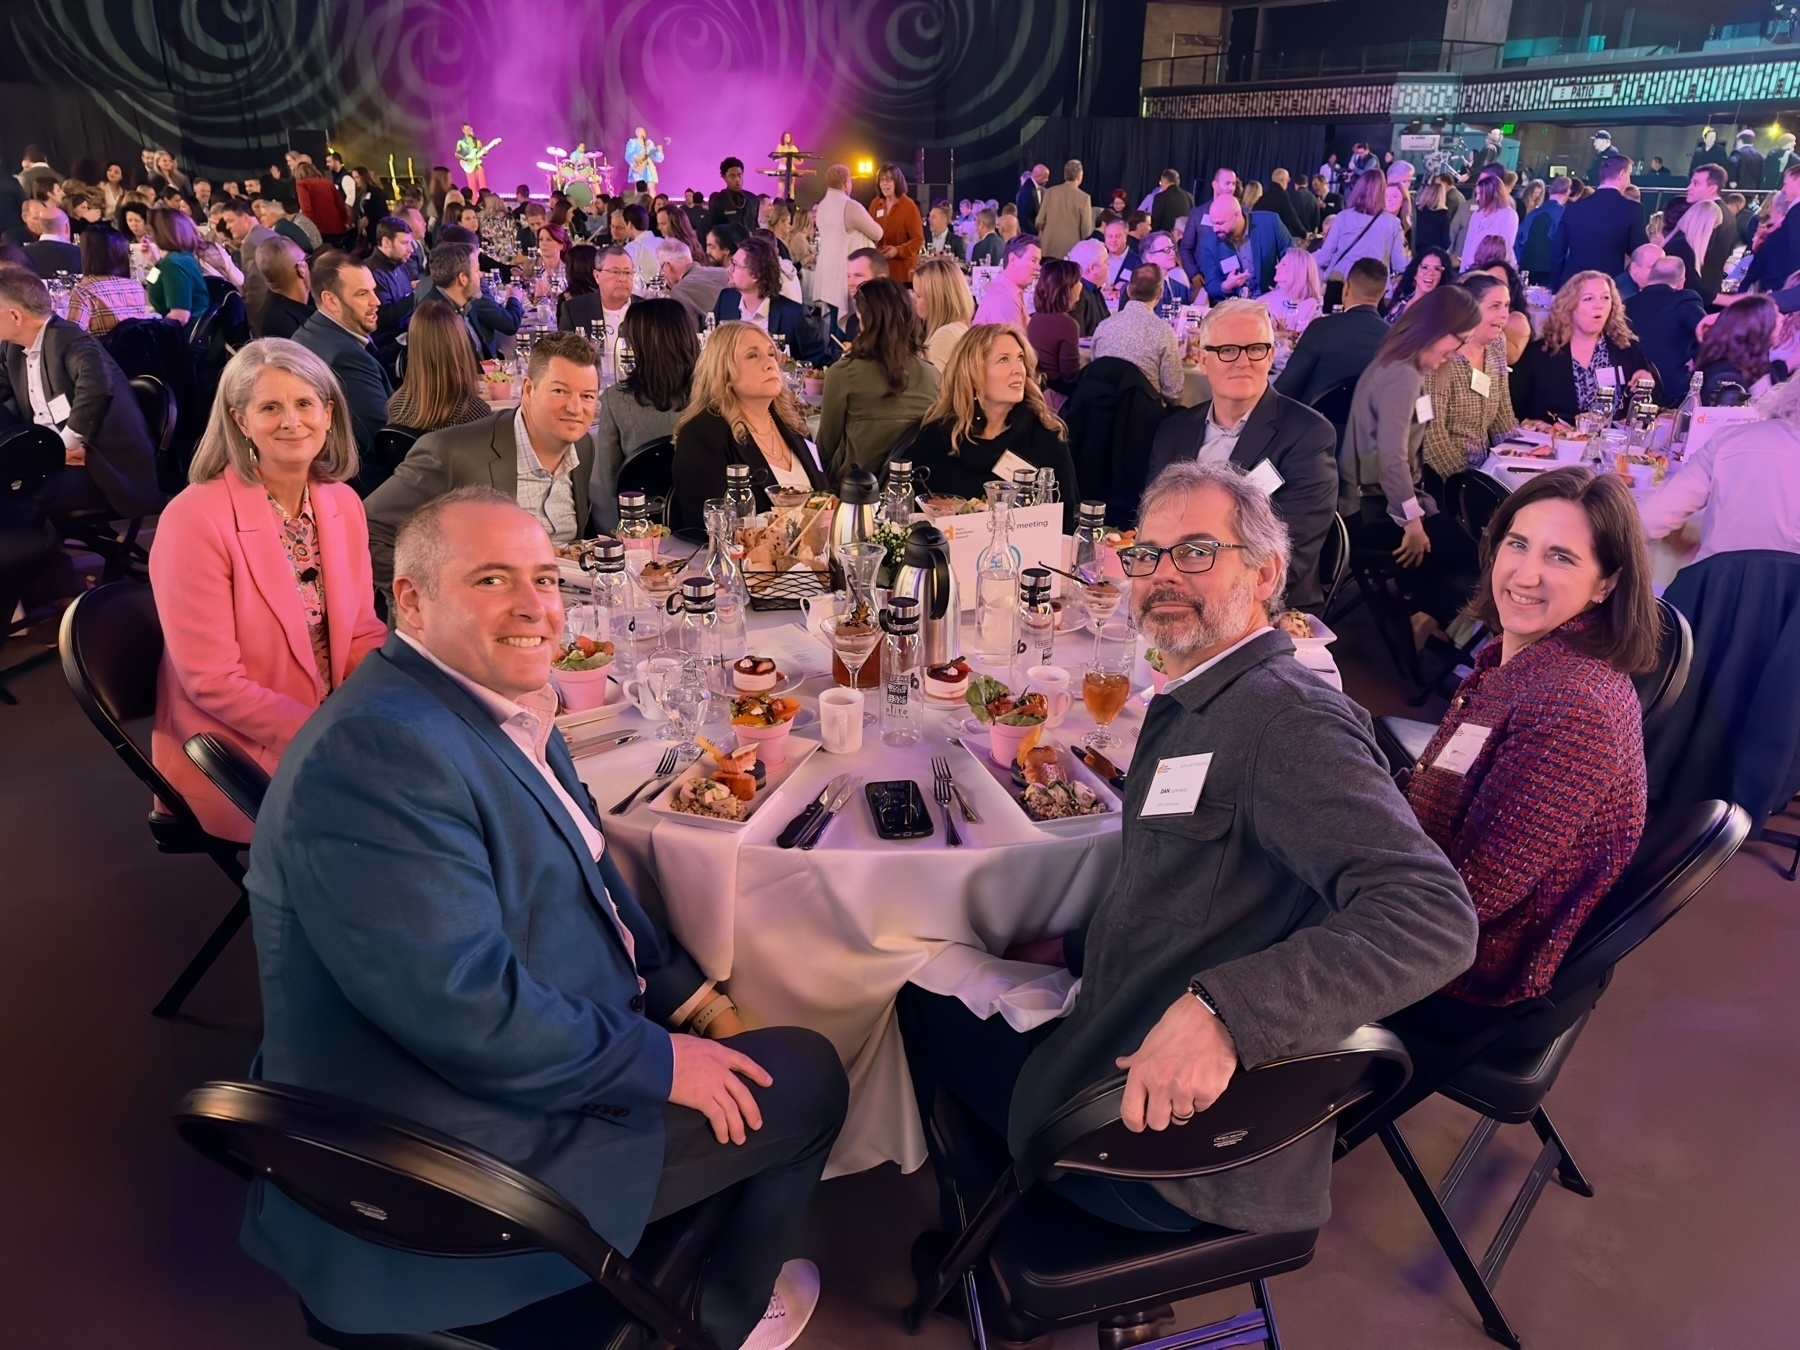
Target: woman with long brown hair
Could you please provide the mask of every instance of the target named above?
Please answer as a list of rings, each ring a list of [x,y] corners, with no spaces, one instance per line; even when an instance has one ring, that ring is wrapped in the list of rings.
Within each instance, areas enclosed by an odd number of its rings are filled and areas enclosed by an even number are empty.
[[[1371,257],[1386,263],[1391,274],[1400,272],[1408,264],[1403,222],[1386,210],[1386,176],[1378,169],[1371,168],[1357,177],[1347,196],[1345,208],[1330,218],[1325,239],[1318,252],[1319,273],[1327,282],[1347,276],[1350,266],[1362,258]]]
[[[412,316],[407,335],[405,377],[388,402],[388,423],[423,433],[479,420],[492,411],[478,395],[479,374],[464,321],[447,300],[433,297],[421,304]]]
[[[681,206],[671,203],[665,203],[657,208],[655,217],[658,235],[663,238],[675,239],[686,244],[692,256],[696,258],[704,257],[704,252],[687,212]]]
[[[652,441],[672,435],[690,400],[696,364],[701,350],[691,313],[681,301],[667,298],[648,298],[635,301],[625,312],[620,333],[635,357],[631,371],[601,392],[595,428],[596,449],[589,497],[597,523],[608,533],[616,527],[618,479],[623,466]]]
[[[1023,331],[1013,325],[985,324],[971,328],[960,341],[910,451],[915,469],[924,468],[933,492],[972,498],[982,498],[988,481],[1012,482],[1015,469],[1051,467],[1065,506],[1064,532],[1073,530],[1075,504],[1081,499],[1063,422],[1049,408],[1037,383],[1035,355]]]
[[[855,466],[879,473],[896,441],[921,419],[932,403],[940,383],[937,370],[922,357],[923,325],[906,290],[887,277],[866,281],[852,299],[859,318],[859,331],[842,358],[826,371],[818,447],[833,483]]]
[[[1772,385],[1771,356],[1779,315],[1775,301],[1766,295],[1749,295],[1724,309],[1703,333],[1693,365],[1694,372],[1703,375],[1702,402],[1707,406],[1719,406],[1727,385],[1737,385],[1747,397],[1758,397]]]
[[[785,385],[774,343],[767,333],[749,322],[721,322],[702,350],[694,371],[691,397],[674,430],[674,500],[680,527],[700,525],[706,500],[724,496],[727,464],[747,464],[759,511],[770,509],[768,490],[775,487],[824,489],[828,483],[814,446],[806,439],[804,414],[797,399]]]
[[[1529,343],[1510,374],[1514,410],[1522,417],[1573,423],[1576,417],[1599,406],[1602,390],[1612,390],[1616,403],[1634,391],[1660,393],[1656,373],[1629,325],[1615,283],[1604,272],[1589,270],[1573,275],[1556,294],[1539,335]]]
[[[1044,259],[1034,289],[1034,311],[1026,326],[1050,408],[1058,411],[1069,396],[1080,373],[1080,323],[1069,313],[1081,292],[1081,275],[1079,265],[1065,258]]]

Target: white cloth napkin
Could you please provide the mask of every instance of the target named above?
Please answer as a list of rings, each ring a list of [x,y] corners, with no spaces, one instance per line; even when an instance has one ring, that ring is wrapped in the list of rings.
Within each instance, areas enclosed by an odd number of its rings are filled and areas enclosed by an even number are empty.
[[[1082,982],[1065,969],[1027,962],[1006,960],[965,944],[949,944],[909,981],[931,993],[958,998],[976,1016],[984,1020],[998,1012],[1016,1032],[1024,1032],[1066,1015],[1076,1000]]]

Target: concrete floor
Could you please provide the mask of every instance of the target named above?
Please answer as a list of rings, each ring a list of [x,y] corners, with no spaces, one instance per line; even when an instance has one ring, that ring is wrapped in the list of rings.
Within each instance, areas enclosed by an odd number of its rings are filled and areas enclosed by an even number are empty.
[[[167,1121],[182,1092],[205,1079],[241,1075],[260,1034],[252,948],[242,935],[172,1024],[147,1011],[230,902],[230,888],[208,861],[157,855],[142,824],[147,798],[75,708],[54,665],[18,681],[19,707],[0,707],[0,878],[0,1075],[6,1106],[0,1151],[0,1350],[297,1350],[306,1344],[292,1295],[236,1247],[241,1185],[182,1146]],[[1598,1193],[1590,1200],[1550,1186],[1504,1273],[1498,1295],[1529,1347],[1652,1350],[1768,1350],[1800,1344],[1800,1286],[1792,1256],[1800,1241],[1800,1009],[1791,993],[1800,958],[1800,888],[1778,877],[1771,846],[1750,845],[1695,904],[1621,969],[1547,1104]],[[1310,1266],[1272,1282],[1275,1306],[1289,1350],[1449,1350],[1490,1345],[1381,1148],[1370,1145],[1336,1167],[1333,1218]],[[823,1268],[825,1302],[800,1344],[806,1350],[952,1349],[969,1343],[957,1325],[941,1318],[914,1340],[896,1320],[911,1291],[905,1255],[936,1205],[928,1177],[885,1168],[822,1187],[808,1252]],[[1503,1130],[1458,1215],[1483,1246],[1536,1148],[1528,1127]],[[1431,1176],[1447,1166],[1473,1117],[1441,1100],[1415,1110],[1405,1126]],[[1247,1294],[1220,1294],[1182,1307],[1192,1323],[1248,1307]],[[1349,687],[1373,706],[1388,702],[1380,673],[1349,662]],[[1095,1344],[1085,1329],[1058,1338],[1059,1350]]]

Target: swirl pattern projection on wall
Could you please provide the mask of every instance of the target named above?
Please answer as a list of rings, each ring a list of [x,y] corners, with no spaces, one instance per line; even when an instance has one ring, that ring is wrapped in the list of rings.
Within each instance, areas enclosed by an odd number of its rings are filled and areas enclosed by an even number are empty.
[[[485,138],[504,138],[488,162],[492,185],[541,184],[545,146],[583,142],[617,162],[635,125],[671,139],[662,179],[668,187],[717,187],[717,163],[730,153],[759,168],[785,130],[807,148],[837,155],[859,149],[905,156],[919,145],[956,147],[960,175],[1010,166],[1035,120],[1069,110],[1076,65],[1078,0],[18,0],[12,24],[23,51],[48,82],[92,88],[115,121],[140,136],[183,141],[192,159],[220,166],[252,162],[251,148],[279,145],[285,128],[327,126],[354,156],[379,163],[389,150],[442,164],[465,119]]]

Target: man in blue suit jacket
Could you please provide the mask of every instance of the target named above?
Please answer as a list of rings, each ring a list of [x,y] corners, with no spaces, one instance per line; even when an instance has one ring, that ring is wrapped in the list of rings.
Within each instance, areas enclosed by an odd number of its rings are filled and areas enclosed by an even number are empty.
[[[1192,285],[1204,288],[1212,304],[1232,296],[1248,298],[1264,294],[1273,288],[1276,263],[1294,243],[1291,236],[1275,214],[1253,210],[1247,220],[1237,199],[1229,195],[1215,196],[1207,211],[1207,228],[1201,228],[1191,250],[1194,266],[1188,270]]]
[[[1552,289],[1559,289],[1572,275],[1585,270],[1599,270],[1610,278],[1625,268],[1632,252],[1647,241],[1646,219],[1642,205],[1623,195],[1630,182],[1631,159],[1617,154],[1603,157],[1600,171],[1602,176],[1594,193],[1566,207],[1551,237]]]
[[[297,331],[294,339],[327,363],[343,391],[361,463],[355,486],[364,498],[385,480],[389,473],[374,451],[375,434],[387,423],[387,405],[393,389],[371,339],[379,320],[381,300],[371,269],[342,252],[334,250],[321,255],[310,267],[317,310]]]
[[[746,319],[746,289],[760,297],[755,303],[759,317],[755,322],[773,337],[786,337],[789,351],[797,359],[815,367],[829,364],[827,330],[823,324],[809,320],[803,305],[780,294],[781,278],[779,255],[770,241],[754,236],[743,241],[732,254],[729,272],[732,285],[721,291],[712,311],[719,322]]]
[[[636,902],[605,852],[597,816],[554,723],[549,663],[563,624],[554,557],[541,525],[501,493],[480,486],[460,489],[422,507],[401,530],[396,546],[395,633],[304,726],[285,755],[261,810],[248,879],[266,1020],[260,1076],[350,1098],[453,1134],[536,1176],[573,1202],[608,1241],[629,1253],[647,1223],[742,1182],[740,1194],[710,1255],[699,1317],[723,1347],[738,1347],[771,1306],[778,1271],[798,1243],[808,1202],[844,1115],[847,1087],[834,1050],[814,1032],[779,1027],[712,1040],[742,1030],[734,1010]],[[417,1333],[480,1326],[584,1285],[554,1306],[580,1321],[586,1277],[553,1254],[453,1261],[397,1252],[345,1234],[263,1184],[252,1187],[242,1237],[248,1252],[283,1275],[322,1322],[347,1333]]]

